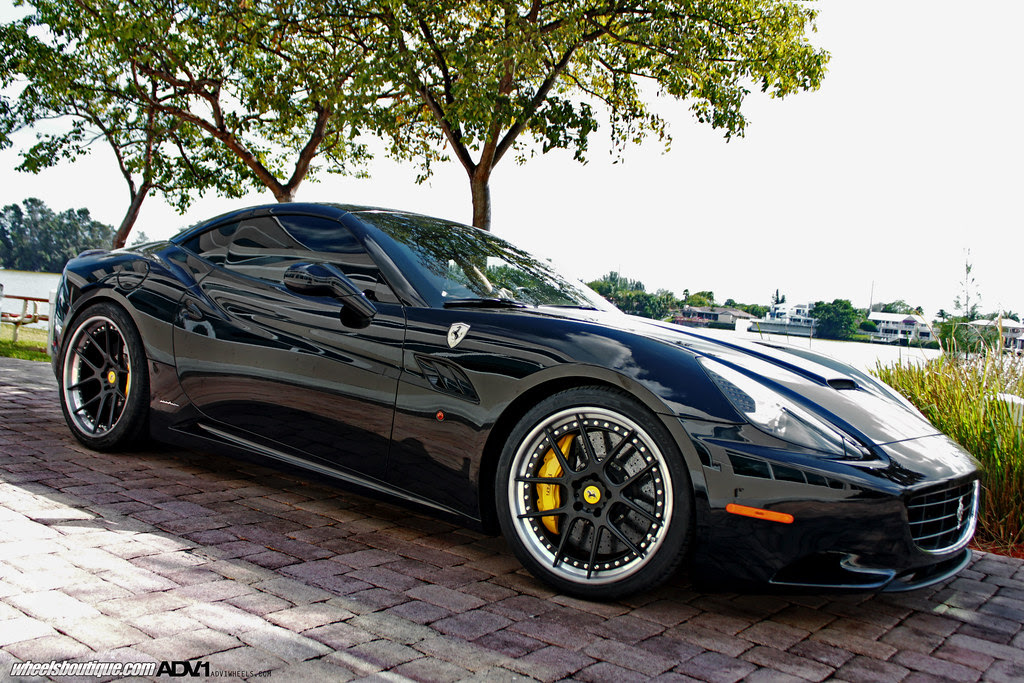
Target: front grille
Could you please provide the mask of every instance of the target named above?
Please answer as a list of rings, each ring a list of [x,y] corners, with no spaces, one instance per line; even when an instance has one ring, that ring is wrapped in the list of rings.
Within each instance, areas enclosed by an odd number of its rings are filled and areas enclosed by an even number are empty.
[[[978,506],[978,480],[970,480],[943,484],[926,489],[912,496],[906,503],[911,534],[917,546],[927,552],[945,552],[965,544],[970,538],[975,528]]]

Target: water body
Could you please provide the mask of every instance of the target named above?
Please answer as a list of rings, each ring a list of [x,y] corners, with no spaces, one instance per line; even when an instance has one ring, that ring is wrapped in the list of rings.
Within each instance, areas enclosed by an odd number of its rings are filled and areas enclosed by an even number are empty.
[[[3,287],[4,298],[0,305],[4,312],[21,313],[23,301],[9,298],[11,295],[48,299],[51,291],[56,289],[60,278],[60,274],[19,271],[0,269],[0,283]],[[45,303],[39,303],[39,313],[48,313],[49,306]],[[45,323],[36,323],[32,327],[46,327]],[[28,309],[32,310],[31,302]]]

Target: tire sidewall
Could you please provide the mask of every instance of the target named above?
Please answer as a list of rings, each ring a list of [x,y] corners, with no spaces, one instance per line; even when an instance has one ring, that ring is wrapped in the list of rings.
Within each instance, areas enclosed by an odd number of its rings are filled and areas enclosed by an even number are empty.
[[[65,335],[61,346],[58,379],[59,400],[66,423],[77,440],[91,449],[103,451],[117,449],[134,443],[142,438],[147,428],[149,389],[147,359],[140,335],[130,315],[120,307],[111,303],[103,302],[87,306],[75,316]],[[76,424],[70,412],[65,395],[65,367],[71,345],[77,338],[82,326],[95,317],[105,317],[115,324],[123,337],[132,369],[132,383],[121,415],[114,427],[99,436],[83,432]]]
[[[581,387],[560,392],[543,400],[527,412],[512,431],[502,451],[497,470],[494,488],[498,519],[503,533],[516,556],[531,573],[566,593],[590,599],[608,599],[655,587],[669,578],[683,561],[692,536],[693,504],[692,485],[681,453],[673,438],[653,413],[626,393],[606,387]],[[526,548],[513,521],[508,489],[516,454],[526,437],[548,416],[568,408],[588,406],[600,407],[620,413],[644,429],[662,452],[672,482],[674,503],[665,537],[655,554],[635,573],[614,582],[596,584],[573,581],[555,574]]]

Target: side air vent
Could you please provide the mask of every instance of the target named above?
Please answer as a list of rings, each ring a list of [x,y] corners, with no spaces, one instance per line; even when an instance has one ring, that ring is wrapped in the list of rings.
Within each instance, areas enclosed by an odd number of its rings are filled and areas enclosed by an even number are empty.
[[[476,403],[480,402],[479,398],[467,375],[457,366],[447,361],[434,357],[416,355],[415,358],[425,377],[436,390]]]
[[[846,489],[847,485],[840,481],[822,476],[818,474],[796,468],[745,456],[729,451],[727,453],[735,474],[739,476],[758,478],[820,486],[838,490]]]

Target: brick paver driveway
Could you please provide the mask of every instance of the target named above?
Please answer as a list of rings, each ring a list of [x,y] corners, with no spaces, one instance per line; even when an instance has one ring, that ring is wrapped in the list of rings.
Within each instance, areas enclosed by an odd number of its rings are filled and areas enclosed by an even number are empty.
[[[763,680],[932,681],[1021,680],[1024,676],[1024,562],[980,553],[971,568],[946,584],[902,595],[768,596],[697,592],[682,577],[671,587],[616,603],[588,603],[553,593],[522,570],[503,542],[291,473],[216,456],[157,446],[120,456],[89,452],[72,439],[60,415],[54,380],[46,364],[0,358],[0,678],[10,675],[12,663],[28,660],[203,661],[214,672],[270,673],[270,680],[346,680],[364,677],[439,681],[537,679],[759,681]]]

